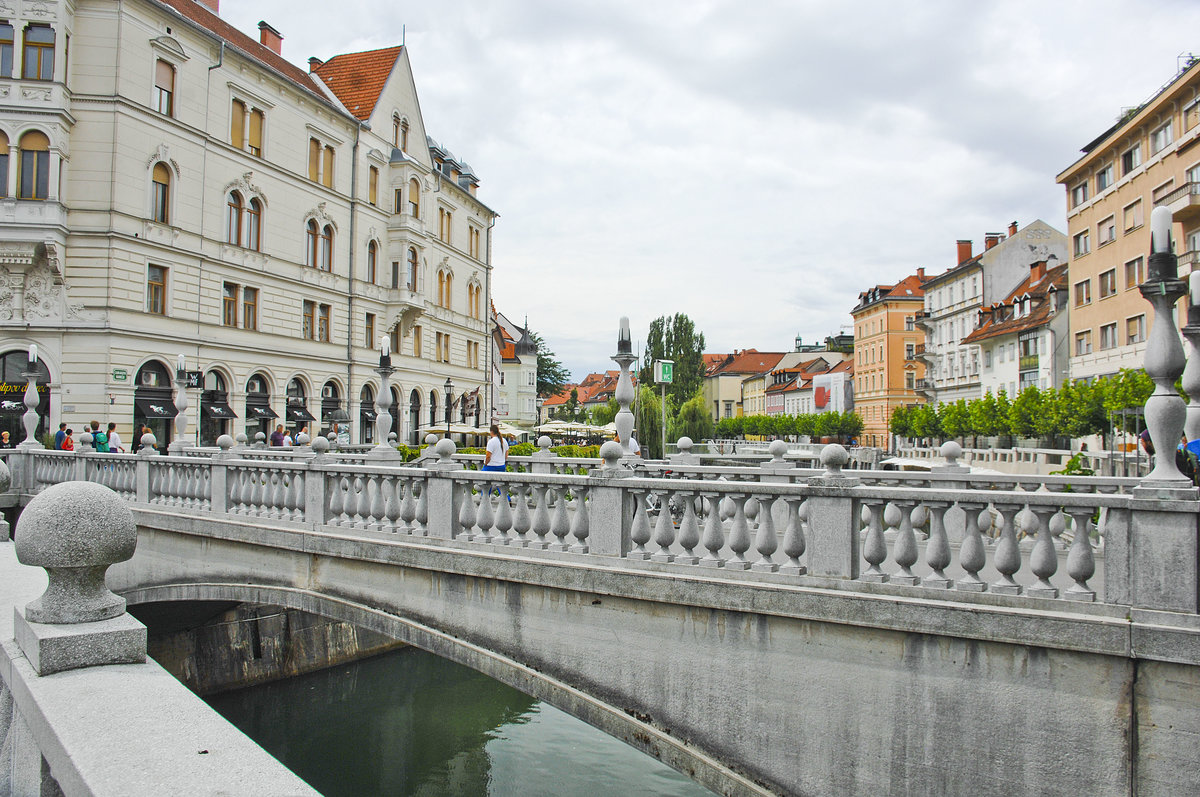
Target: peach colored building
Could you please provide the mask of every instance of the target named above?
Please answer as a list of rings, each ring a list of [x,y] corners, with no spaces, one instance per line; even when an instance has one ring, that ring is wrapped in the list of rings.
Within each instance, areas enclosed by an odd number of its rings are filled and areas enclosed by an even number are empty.
[[[915,317],[924,307],[924,285],[928,280],[922,268],[917,273],[904,278],[894,285],[878,285],[860,294],[860,301],[852,312],[855,327],[854,338],[855,408],[865,422],[861,441],[864,445],[887,446],[889,441],[888,421],[896,406],[923,403],[916,390],[925,373],[925,365],[917,359],[924,342],[924,333],[915,326]]]
[[[1121,368],[1140,368],[1153,311],[1135,288],[1145,279],[1146,260],[1150,247],[1149,217],[1154,206],[1165,205],[1174,212],[1175,251],[1180,254],[1180,276],[1186,278],[1200,260],[1200,62],[1190,58],[1176,76],[1141,106],[1124,112],[1117,123],[1083,148],[1084,155],[1056,177],[1066,190],[1069,238],[1071,246],[1069,269],[1070,375],[1074,379],[1114,374]]]

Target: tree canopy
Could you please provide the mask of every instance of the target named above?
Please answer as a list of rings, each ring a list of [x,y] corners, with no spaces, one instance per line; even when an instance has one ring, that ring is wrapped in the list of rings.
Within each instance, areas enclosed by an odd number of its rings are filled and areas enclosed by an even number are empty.
[[[680,407],[695,396],[702,386],[704,373],[703,354],[705,339],[703,333],[696,330],[694,322],[685,314],[677,313],[672,317],[662,316],[651,322],[643,356],[643,364],[638,374],[639,384],[650,386],[653,382],[653,361],[658,360],[670,360],[674,362],[673,381],[667,388],[666,393],[674,402],[673,406]]]
[[[557,358],[539,334],[530,331],[529,336],[536,346],[538,359],[536,386],[537,395],[544,398],[557,395],[570,378],[570,374]]]

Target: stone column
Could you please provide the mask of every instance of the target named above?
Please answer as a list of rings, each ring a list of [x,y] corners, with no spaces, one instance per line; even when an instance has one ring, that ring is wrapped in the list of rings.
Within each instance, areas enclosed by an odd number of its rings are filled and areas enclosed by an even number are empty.
[[[380,388],[376,397],[376,444],[367,454],[368,459],[400,460],[401,456],[397,449],[388,443],[392,423],[390,378],[396,369],[391,365],[390,350],[390,339],[384,335],[380,341],[380,353],[379,366],[374,370],[380,377]]]
[[[601,468],[591,470],[588,475],[590,483],[587,492],[589,503],[589,533],[587,541],[590,554],[624,557],[630,549],[635,496],[623,487],[621,481],[635,475],[620,463],[627,451],[615,441],[608,441],[601,446],[600,454],[604,464]]]
[[[24,449],[43,449],[44,447],[36,438],[36,431],[38,419],[37,408],[40,402],[36,381],[38,376],[37,361],[37,344],[30,344],[28,358],[28,369],[21,375],[27,382],[23,402],[26,410],[22,417],[25,434],[24,438],[18,447]]]
[[[181,453],[186,446],[185,436],[188,425],[188,419],[187,412],[188,406],[186,366],[185,355],[179,354],[174,383],[176,387],[174,401],[178,413],[175,418],[175,437],[168,446],[169,453]]]
[[[617,385],[613,395],[620,406],[614,421],[623,451],[627,456],[630,452],[629,442],[635,423],[635,418],[630,409],[635,397],[635,391],[629,370],[630,366],[636,359],[632,352],[628,317],[621,317],[618,344],[618,353],[611,358],[618,364],[620,370]]]

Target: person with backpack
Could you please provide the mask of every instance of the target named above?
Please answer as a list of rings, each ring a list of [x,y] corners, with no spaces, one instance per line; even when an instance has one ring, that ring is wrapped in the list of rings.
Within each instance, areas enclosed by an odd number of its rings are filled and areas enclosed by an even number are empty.
[[[93,419],[90,423],[90,429],[93,439],[93,446],[96,452],[101,453],[109,453],[109,449],[108,438],[105,432],[100,430],[100,423]]]

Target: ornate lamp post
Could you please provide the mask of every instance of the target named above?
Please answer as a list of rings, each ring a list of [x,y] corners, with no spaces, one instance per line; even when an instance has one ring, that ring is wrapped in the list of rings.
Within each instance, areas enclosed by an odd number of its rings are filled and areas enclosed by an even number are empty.
[[[1172,214],[1166,207],[1157,207],[1151,214],[1151,252],[1149,257],[1148,278],[1139,288],[1143,296],[1154,307],[1154,320],[1145,353],[1145,370],[1156,386],[1145,404],[1146,424],[1157,454],[1153,469],[1142,483],[1144,487],[1165,488],[1188,488],[1192,483],[1177,469],[1174,453],[1183,433],[1187,414],[1185,403],[1174,389],[1174,382],[1183,372],[1185,365],[1184,351],[1175,324],[1173,309],[1176,303],[1187,291],[1185,283],[1178,279],[1176,258],[1171,241]]]
[[[23,403],[26,409],[22,417],[25,434],[24,440],[19,444],[18,448],[29,449],[40,449],[44,447],[36,438],[36,432],[38,421],[37,408],[40,402],[36,382],[39,375],[37,351],[37,343],[31,344],[28,351],[28,363],[27,370],[21,374],[27,382]]]
[[[187,412],[188,407],[186,361],[185,355],[180,354],[177,359],[177,367],[174,380],[175,388],[174,402],[177,409],[175,420],[176,435],[168,447],[168,451],[173,452],[181,451],[185,446],[185,435],[188,423]]]
[[[614,395],[619,407],[615,422],[620,444],[627,456],[630,452],[630,441],[635,422],[633,414],[630,410],[635,394],[629,370],[635,359],[632,351],[628,317],[621,317],[620,322],[617,354],[611,357],[620,367],[618,382]]]
[[[385,335],[381,337],[379,346],[380,352],[379,364],[375,371],[380,377],[380,389],[376,397],[376,444],[367,455],[373,458],[394,458],[399,456],[399,452],[388,443],[388,434],[391,430],[392,416],[389,410],[391,403],[390,377],[396,370],[391,363],[390,339]]]
[[[450,428],[451,424],[453,403],[452,398],[453,383],[451,378],[448,376],[444,384],[445,402],[446,438],[448,439],[450,435]]]

